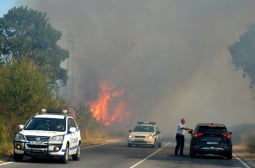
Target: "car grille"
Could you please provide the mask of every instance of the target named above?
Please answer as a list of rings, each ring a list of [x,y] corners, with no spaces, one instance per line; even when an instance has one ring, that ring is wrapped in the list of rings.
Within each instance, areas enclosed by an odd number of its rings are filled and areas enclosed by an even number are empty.
[[[26,139],[29,141],[36,141],[47,142],[48,141],[50,137],[48,136],[26,136]]]
[[[33,148],[46,148],[48,145],[48,143],[47,143],[50,137],[48,136],[26,136],[26,138],[29,142],[27,144],[28,147]]]
[[[145,138],[145,136],[135,136],[135,138]]]

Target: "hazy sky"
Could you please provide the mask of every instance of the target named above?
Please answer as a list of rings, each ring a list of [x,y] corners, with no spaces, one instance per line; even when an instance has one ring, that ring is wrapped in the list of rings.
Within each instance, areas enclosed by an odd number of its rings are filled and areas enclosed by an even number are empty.
[[[16,3],[15,4],[15,0],[1,0],[0,3],[0,17],[4,17],[2,16],[8,12],[8,10],[9,10],[13,7],[14,7]]]
[[[254,122],[255,112],[255,100],[252,99],[254,94],[249,88],[249,79],[242,76],[242,72],[236,71],[233,65],[227,48],[235,42],[247,30],[247,26],[255,22],[255,0],[249,0],[144,0],[25,0],[20,2],[34,9],[46,12],[53,26],[62,31],[63,37],[60,44],[71,51],[71,57],[67,64],[73,82],[71,97],[77,102],[87,102],[95,92],[95,86],[99,80],[107,80],[114,83],[119,87],[124,87],[132,100],[130,104],[134,118],[133,122],[140,120],[156,120],[164,131],[175,132],[177,122],[182,117],[187,118],[187,126],[193,127],[198,122],[222,122],[230,125]]]

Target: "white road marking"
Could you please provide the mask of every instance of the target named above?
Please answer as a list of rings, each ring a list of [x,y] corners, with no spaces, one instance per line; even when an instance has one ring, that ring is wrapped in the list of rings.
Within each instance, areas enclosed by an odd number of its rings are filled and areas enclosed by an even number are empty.
[[[10,164],[15,162],[3,162],[5,163],[1,163],[0,166]]]
[[[233,156],[246,168],[252,168],[244,162],[240,157],[233,153]]]
[[[136,163],[130,167],[128,168],[135,168],[136,167],[151,157],[160,151],[165,147],[171,143],[168,143],[166,144],[161,148],[152,153],[143,159]]]

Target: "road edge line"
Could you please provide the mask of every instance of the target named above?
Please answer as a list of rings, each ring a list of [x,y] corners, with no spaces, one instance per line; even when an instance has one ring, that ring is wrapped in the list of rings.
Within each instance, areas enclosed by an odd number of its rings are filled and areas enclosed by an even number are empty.
[[[246,163],[244,162],[246,161],[242,161],[244,160],[237,155],[238,154],[233,153],[233,156],[246,168],[252,168]]]
[[[15,162],[11,161],[10,162],[6,162],[0,163],[0,166],[10,164]]]

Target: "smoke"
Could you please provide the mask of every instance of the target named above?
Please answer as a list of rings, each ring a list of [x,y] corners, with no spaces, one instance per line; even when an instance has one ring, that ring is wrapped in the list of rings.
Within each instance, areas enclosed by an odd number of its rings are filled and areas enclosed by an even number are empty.
[[[178,122],[181,117],[187,118],[187,127],[194,127],[197,122],[219,122],[230,125],[253,122],[255,103],[252,99],[252,92],[249,88],[250,80],[242,77],[242,72],[234,70],[228,48],[232,44],[246,31],[247,26],[255,21],[255,1],[223,0],[198,0],[188,1],[180,0],[176,1],[162,0],[79,0],[72,1],[68,0],[24,0],[19,2],[23,5],[45,12],[53,26],[62,31],[63,37],[60,44],[71,52],[71,57],[66,63],[70,78],[70,83],[66,94],[74,103],[87,101],[95,98],[98,81],[103,80],[108,80],[125,89],[132,99],[131,107],[134,118],[131,123],[141,120],[150,121],[157,121],[165,134],[174,133]]]

